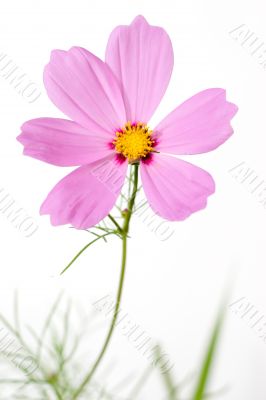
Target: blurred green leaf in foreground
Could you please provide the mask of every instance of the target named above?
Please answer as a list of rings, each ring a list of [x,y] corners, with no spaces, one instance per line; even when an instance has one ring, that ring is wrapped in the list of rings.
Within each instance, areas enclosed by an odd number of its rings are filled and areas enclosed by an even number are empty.
[[[4,316],[0,315],[0,359],[2,368],[0,372],[0,400],[71,400],[79,382],[79,377],[83,367],[83,357],[87,349],[83,347],[89,342],[90,336],[98,328],[94,323],[94,318],[91,314],[87,321],[83,321],[83,330],[76,332],[76,317],[72,302],[66,299],[64,295],[60,294],[54,303],[44,322],[42,330],[37,333],[32,326],[21,325],[18,306],[19,302],[16,294],[14,304],[14,324],[9,323]],[[148,367],[139,377],[133,376],[129,386],[126,379],[122,377],[120,383],[115,385],[113,390],[107,389],[103,378],[91,381],[80,398],[80,400],[143,400],[142,391],[151,375],[156,369],[162,382],[165,393],[164,397],[158,396],[158,400],[202,400],[214,398],[223,392],[208,393],[208,384],[211,373],[214,367],[214,362],[225,313],[225,306],[221,306],[216,319],[202,364],[199,370],[198,377],[195,384],[193,377],[177,383],[172,370],[162,373],[156,362]],[[155,349],[155,360],[161,358],[163,349],[158,345]],[[192,395],[188,397],[183,395],[183,388],[191,390]],[[127,395],[121,395],[120,390],[126,386]]]

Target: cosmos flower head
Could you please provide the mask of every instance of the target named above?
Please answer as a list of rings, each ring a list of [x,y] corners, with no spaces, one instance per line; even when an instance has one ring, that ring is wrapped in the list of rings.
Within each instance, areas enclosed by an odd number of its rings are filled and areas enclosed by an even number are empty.
[[[205,208],[208,196],[215,192],[215,184],[209,173],[194,165],[175,157],[179,155],[191,155],[211,151],[226,141],[233,133],[230,121],[237,111],[237,107],[226,100],[226,91],[220,88],[211,88],[198,93],[173,110],[155,127],[150,127],[149,122],[164,95],[169,83],[174,63],[173,48],[169,37],[163,28],[149,25],[143,16],[139,16],[128,26],[118,26],[111,34],[107,45],[105,62],[83,48],[73,47],[68,51],[56,50],[52,52],[50,61],[44,71],[44,82],[49,98],[69,119],[53,118],[37,118],[24,123],[18,139],[24,146],[24,154],[48,163],[63,167],[78,166],[74,171],[62,179],[50,192],[41,207],[41,214],[50,214],[52,225],[72,224],[75,228],[83,229],[92,227],[105,217],[113,207],[124,183],[129,164],[139,163],[142,185],[149,204],[155,213],[165,219],[175,221],[184,219],[194,212]],[[115,177],[110,185],[93,172],[100,169],[107,164],[110,176]]]

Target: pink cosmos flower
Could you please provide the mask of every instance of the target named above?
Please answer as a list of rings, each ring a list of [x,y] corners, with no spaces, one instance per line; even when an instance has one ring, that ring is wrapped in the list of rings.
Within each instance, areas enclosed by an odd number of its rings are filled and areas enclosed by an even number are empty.
[[[58,166],[80,166],[60,181],[51,191],[41,207],[41,214],[50,214],[52,225],[71,223],[74,227],[82,229],[92,227],[105,217],[113,207],[119,194],[125,179],[128,163],[139,162],[142,183],[148,202],[155,213],[168,220],[182,220],[206,206],[207,197],[215,191],[215,184],[209,173],[189,163],[169,155],[182,155],[204,153],[214,149],[230,137],[233,132],[230,121],[237,111],[237,106],[226,101],[225,90],[218,88],[207,89],[195,95],[176,108],[168,115],[152,131],[147,125],[167,89],[173,66],[173,51],[170,39],[162,28],[149,25],[142,16],[138,16],[130,26],[119,26],[111,34],[107,46],[105,63],[84,48],[74,47],[67,51],[56,50],[52,52],[51,59],[44,72],[44,83],[49,97],[56,106],[72,120],[53,118],[39,118],[25,122],[18,140],[24,145],[24,154]]]

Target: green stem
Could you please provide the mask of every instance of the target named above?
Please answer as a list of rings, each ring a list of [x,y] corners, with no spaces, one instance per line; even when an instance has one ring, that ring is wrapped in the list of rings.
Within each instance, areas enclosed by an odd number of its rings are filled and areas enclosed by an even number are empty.
[[[97,238],[90,242],[81,249],[71,261],[63,270],[60,274],[61,275],[67,271],[70,267],[83,252],[90,246],[96,242],[100,239],[104,239],[105,237],[110,235],[114,233],[112,232],[107,232],[107,233],[101,236],[97,236]]]
[[[120,305],[122,296],[124,283],[126,266],[127,254],[127,241],[129,229],[130,222],[133,210],[137,192],[138,184],[138,169],[139,165],[135,163],[134,168],[134,181],[133,190],[128,202],[128,208],[125,214],[124,219],[124,224],[122,229],[121,227],[122,245],[122,260],[120,276],[116,300],[115,308],[111,323],[105,340],[102,348],[97,358],[89,372],[85,377],[77,390],[73,395],[72,400],[76,400],[91,380],[99,366],[105,354],[112,337],[119,312]]]
[[[111,214],[108,215],[109,218],[114,224],[117,228],[119,232],[122,232],[122,228],[120,226]]]
[[[134,179],[133,191],[131,196],[129,200],[127,213],[125,218],[123,230],[128,234],[129,229],[129,225],[133,210],[137,193],[138,189],[138,169],[139,165],[135,163],[134,168],[134,176],[133,181]]]

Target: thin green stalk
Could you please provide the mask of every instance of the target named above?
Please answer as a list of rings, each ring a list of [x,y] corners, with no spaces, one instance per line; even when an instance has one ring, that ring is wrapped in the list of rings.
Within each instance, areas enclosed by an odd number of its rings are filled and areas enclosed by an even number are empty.
[[[119,312],[123,289],[125,275],[127,255],[127,241],[129,229],[130,222],[134,205],[137,192],[138,184],[138,164],[134,164],[134,181],[133,190],[128,202],[128,207],[127,211],[124,216],[124,223],[123,227],[121,231],[122,241],[122,259],[120,276],[117,294],[115,308],[111,323],[105,340],[102,348],[97,358],[89,372],[85,377],[77,390],[73,395],[72,400],[76,400],[91,380],[99,366],[105,354],[112,337]]]
[[[162,376],[168,394],[167,399],[170,400],[177,400],[178,390],[177,386],[175,384],[172,376],[170,372],[171,371],[166,371],[163,373],[161,373],[161,378]],[[158,363],[158,361],[162,356],[162,350],[160,346],[158,345],[155,351],[156,360]]]
[[[120,226],[111,214],[108,215],[109,218],[117,228],[119,232],[122,232],[122,228]]]
[[[128,209],[125,218],[123,230],[126,235],[128,234],[129,229],[129,225],[133,210],[138,189],[138,164],[135,164],[134,167],[134,176],[133,180],[134,184],[133,187],[133,191],[128,203]]]
[[[209,379],[210,375],[213,365],[218,343],[220,336],[225,314],[225,306],[226,302],[224,302],[221,307],[214,326],[211,336],[204,359],[202,365],[197,384],[193,395],[192,400],[203,400],[206,396],[206,389]]]
[[[100,239],[105,238],[105,237],[110,235],[114,233],[113,232],[109,232],[101,236],[99,236],[95,239],[83,247],[76,255],[71,261],[63,270],[60,274],[61,275],[67,271],[70,267],[83,252],[90,246],[96,242]]]

